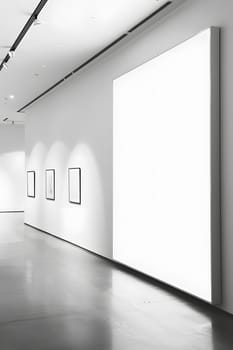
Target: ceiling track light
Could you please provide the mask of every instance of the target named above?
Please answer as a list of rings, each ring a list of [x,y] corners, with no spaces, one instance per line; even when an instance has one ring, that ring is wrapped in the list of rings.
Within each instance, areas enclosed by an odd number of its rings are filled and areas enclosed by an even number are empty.
[[[38,20],[38,16],[45,6],[47,4],[48,0],[40,0],[39,4],[37,6],[28,20],[19,34],[16,39],[12,46],[6,47],[9,48],[9,51],[4,59],[0,59],[0,72],[3,68],[7,69],[7,65],[6,64],[14,55],[16,50],[31,27],[33,24],[38,25],[42,23],[42,22]]]
[[[10,50],[9,53],[9,57],[12,58],[15,56],[15,51],[14,50]]]
[[[34,21],[33,25],[38,26],[36,25],[40,25],[43,23],[38,19],[38,15],[36,15]]]

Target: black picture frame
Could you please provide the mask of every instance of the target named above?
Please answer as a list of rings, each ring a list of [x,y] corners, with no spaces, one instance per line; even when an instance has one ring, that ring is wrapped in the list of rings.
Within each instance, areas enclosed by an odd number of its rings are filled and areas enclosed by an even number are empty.
[[[55,199],[55,169],[46,169],[45,172],[45,197],[47,200],[51,200],[54,201]],[[48,182],[50,181],[49,177],[51,177],[51,183]],[[51,191],[51,195],[50,193]]]
[[[71,168],[68,168],[68,199],[69,203],[80,205],[81,205],[81,168],[79,167],[75,167]]]
[[[35,171],[27,171],[27,197],[31,198],[35,198],[36,194],[35,193],[36,183],[35,185],[36,179],[36,175]],[[32,181],[32,184],[30,184],[30,181]]]

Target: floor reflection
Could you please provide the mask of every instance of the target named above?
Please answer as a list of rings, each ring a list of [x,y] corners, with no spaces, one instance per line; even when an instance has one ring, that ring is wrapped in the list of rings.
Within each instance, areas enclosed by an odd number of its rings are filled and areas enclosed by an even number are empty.
[[[0,344],[2,349],[36,349],[124,350],[193,350],[233,350],[233,317],[194,299],[158,283],[152,285],[149,281],[133,276],[108,262],[98,257],[76,247],[23,225],[23,214],[0,214]]]

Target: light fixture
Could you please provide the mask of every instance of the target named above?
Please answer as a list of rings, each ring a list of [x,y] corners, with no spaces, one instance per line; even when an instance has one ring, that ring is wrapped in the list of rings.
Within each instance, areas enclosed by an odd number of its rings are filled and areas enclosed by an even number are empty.
[[[8,98],[11,100],[12,100],[16,97],[12,94],[11,95],[10,94]]]
[[[10,51],[9,52],[9,57],[12,58],[15,56],[15,52],[16,51],[12,50]]]
[[[37,25],[41,25],[42,23],[38,18],[37,14],[35,17],[35,19],[33,24],[36,26]]]
[[[3,66],[3,68],[7,70],[8,68],[7,62],[6,64],[4,61]]]

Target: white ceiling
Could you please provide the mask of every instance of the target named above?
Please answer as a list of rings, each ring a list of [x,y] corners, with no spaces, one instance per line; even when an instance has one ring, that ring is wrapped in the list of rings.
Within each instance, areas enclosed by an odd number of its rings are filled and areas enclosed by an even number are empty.
[[[0,73],[0,121],[6,117],[14,119],[16,111],[36,97],[67,74],[128,30],[133,26],[168,1],[166,0],[49,0],[42,11],[39,17],[42,24],[31,27],[16,51],[15,57],[10,60],[7,70],[3,69]],[[0,59],[4,58],[25,24],[38,4],[39,0],[9,0],[0,2]],[[180,0],[173,0],[174,4]],[[14,95],[13,100],[8,97]]]

